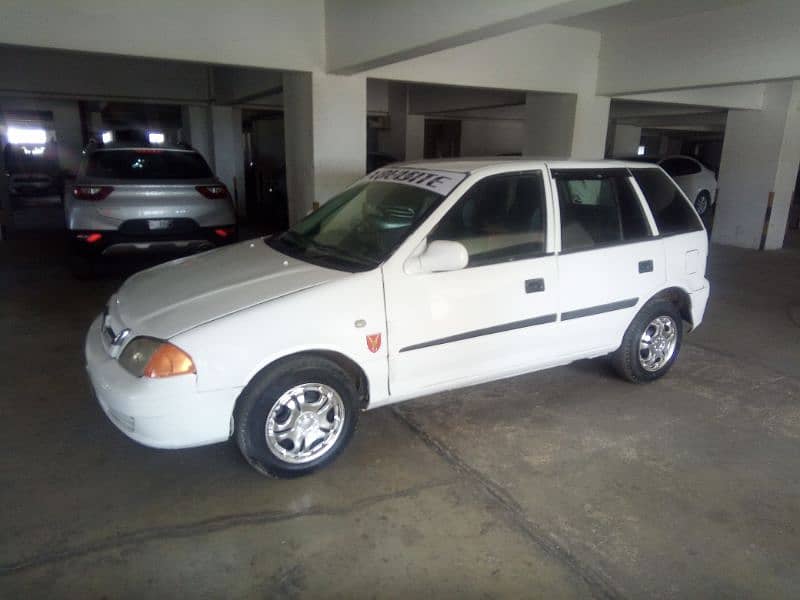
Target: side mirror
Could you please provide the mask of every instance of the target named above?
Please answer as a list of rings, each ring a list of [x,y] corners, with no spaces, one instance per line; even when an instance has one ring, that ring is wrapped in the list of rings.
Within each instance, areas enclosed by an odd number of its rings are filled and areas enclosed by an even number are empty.
[[[405,263],[404,268],[405,272],[411,274],[461,270],[467,266],[469,258],[467,250],[461,243],[453,241],[437,240],[428,244],[426,249],[418,255],[410,257]]]

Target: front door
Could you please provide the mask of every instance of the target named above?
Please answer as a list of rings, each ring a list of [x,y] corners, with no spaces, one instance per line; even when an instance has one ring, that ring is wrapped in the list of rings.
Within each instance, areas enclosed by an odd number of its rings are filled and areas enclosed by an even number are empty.
[[[470,261],[465,269],[446,272],[408,273],[401,263],[384,270],[391,395],[400,398],[481,381],[528,370],[553,358],[558,342],[556,326],[558,306],[557,260],[553,252],[551,199],[541,170],[488,176],[474,184],[432,229],[424,243],[440,240],[457,241],[467,249]]]

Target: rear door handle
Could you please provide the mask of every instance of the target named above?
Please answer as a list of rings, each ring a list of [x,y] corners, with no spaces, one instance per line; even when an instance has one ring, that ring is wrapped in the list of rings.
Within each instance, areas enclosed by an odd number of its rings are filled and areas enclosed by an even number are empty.
[[[638,263],[638,267],[639,273],[648,273],[653,272],[654,268],[653,260],[645,260]]]
[[[545,283],[543,278],[537,278],[533,279],[525,280],[525,293],[532,293],[541,292],[545,291]]]

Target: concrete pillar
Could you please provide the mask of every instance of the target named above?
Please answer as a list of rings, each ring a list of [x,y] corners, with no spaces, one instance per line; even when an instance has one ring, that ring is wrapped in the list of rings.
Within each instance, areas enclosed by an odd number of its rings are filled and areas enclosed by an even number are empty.
[[[211,136],[211,123],[210,110],[208,106],[183,106],[181,115],[182,119],[182,141],[189,144],[204,156],[209,165],[214,165],[214,158],[212,141]]]
[[[577,97],[575,109],[574,127],[572,141],[571,158],[597,160],[604,158],[610,108],[610,97],[597,96],[592,93],[579,93]]]
[[[388,137],[387,152],[399,160],[405,160],[406,154],[407,135],[408,103],[408,94],[407,85],[403,83],[388,82],[388,104],[390,128]]]
[[[315,203],[323,203],[365,173],[366,161],[366,78],[362,76],[339,76],[322,73],[297,73],[284,73],[284,113],[287,181],[290,223],[295,223],[315,207]]]
[[[525,120],[525,135],[523,145],[523,154],[532,156],[567,157],[586,159],[600,159],[604,157],[610,103],[610,99],[589,93],[581,94],[530,93],[526,94]]]
[[[717,210],[711,240],[720,243],[749,248],[777,249],[782,247],[791,200],[800,162],[800,82],[777,82],[766,85],[762,110],[729,110],[719,172]]]
[[[615,158],[636,156],[641,139],[641,128],[636,126],[623,124],[616,124],[613,129],[613,135],[611,156]]]
[[[409,161],[414,160],[420,160],[424,158],[424,151],[425,119],[423,115],[407,115],[406,124],[405,160]]]
[[[61,169],[71,174],[76,173],[80,162],[84,145],[79,107],[78,102],[53,103],[52,110],[53,120],[58,146],[58,156]]]
[[[528,156],[557,157],[567,158],[571,155],[574,129],[577,97],[575,94],[529,93],[526,95],[525,116],[525,134],[523,144],[523,154]]]
[[[233,198],[236,211],[239,216],[244,216],[246,208],[244,194],[244,152],[242,144],[242,120],[241,109],[225,106],[211,106],[211,126],[214,160],[213,165],[216,175],[228,188]]]

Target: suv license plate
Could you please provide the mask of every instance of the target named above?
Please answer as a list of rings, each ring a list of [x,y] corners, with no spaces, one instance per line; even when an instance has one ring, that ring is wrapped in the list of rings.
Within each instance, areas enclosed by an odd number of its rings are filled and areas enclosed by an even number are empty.
[[[148,226],[149,230],[162,230],[170,228],[170,220],[166,219],[160,220],[148,220]]]

